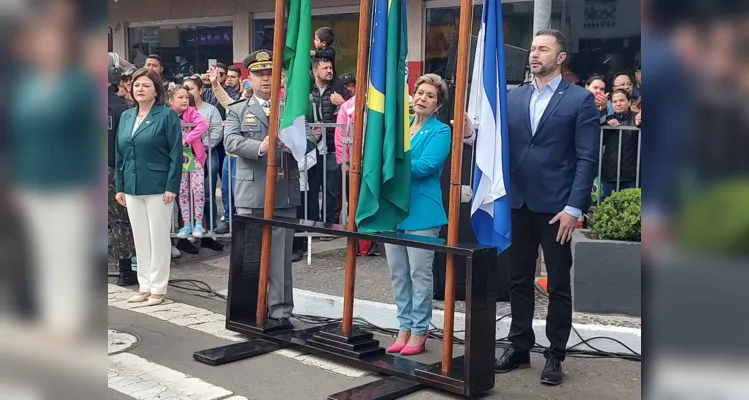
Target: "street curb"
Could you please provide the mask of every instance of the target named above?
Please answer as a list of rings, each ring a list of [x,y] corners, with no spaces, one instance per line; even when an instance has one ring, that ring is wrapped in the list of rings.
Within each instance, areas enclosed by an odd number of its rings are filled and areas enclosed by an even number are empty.
[[[299,289],[294,289],[294,313],[334,318],[341,318],[343,311],[343,298],[326,294]],[[609,337],[620,341],[636,352],[641,354],[641,329],[608,325],[586,324],[572,324],[583,339]],[[360,317],[375,325],[384,328],[397,329],[396,305],[356,299],[354,303],[354,317]],[[599,350],[613,353],[626,354],[632,353],[618,343],[610,340],[596,339],[590,342]],[[533,319],[533,326],[536,342],[544,346],[549,346],[545,331],[547,323],[543,320]],[[497,339],[505,338],[509,332],[511,317],[506,317],[497,323],[495,335]],[[441,329],[444,325],[444,310],[433,309],[432,324]],[[465,313],[455,312],[454,328],[456,332],[465,330]],[[581,340],[573,329],[568,342],[568,348],[577,345]],[[580,350],[594,350],[587,345],[579,345],[574,348]],[[456,338],[464,338],[464,333],[455,333]]]

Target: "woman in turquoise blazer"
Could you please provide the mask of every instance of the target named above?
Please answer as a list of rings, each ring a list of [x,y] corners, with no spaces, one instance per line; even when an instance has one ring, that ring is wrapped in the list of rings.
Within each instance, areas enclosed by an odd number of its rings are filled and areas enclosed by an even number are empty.
[[[413,99],[414,116],[411,120],[410,130],[411,138],[411,199],[409,216],[398,225],[397,230],[411,234],[433,237],[437,237],[442,226],[448,222],[442,200],[442,193],[440,183],[442,168],[450,151],[451,143],[451,128],[437,119],[436,113],[447,98],[447,85],[439,75],[428,74],[421,77],[416,81]],[[390,354],[399,352],[403,355],[415,355],[423,351],[432,314],[433,281],[432,266],[434,255],[433,251],[389,244],[385,244],[387,261],[390,269],[399,325],[399,334],[394,344],[387,349]]]
[[[170,231],[175,197],[179,191],[182,168],[182,134],[179,118],[175,112],[163,105],[166,96],[164,87],[157,75],[145,69],[140,69],[133,74],[133,94],[138,106],[124,112],[121,117],[115,145],[115,162],[116,200],[128,210],[138,262],[139,293],[127,301],[134,302],[148,301],[148,305],[160,304],[166,292],[169,276],[171,257]]]

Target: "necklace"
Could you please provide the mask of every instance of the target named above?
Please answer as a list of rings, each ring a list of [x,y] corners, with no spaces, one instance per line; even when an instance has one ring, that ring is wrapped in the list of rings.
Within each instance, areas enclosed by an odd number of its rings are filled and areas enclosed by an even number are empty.
[[[140,109],[137,115],[138,118],[145,118],[143,117],[147,116],[150,111],[150,109],[144,111]]]

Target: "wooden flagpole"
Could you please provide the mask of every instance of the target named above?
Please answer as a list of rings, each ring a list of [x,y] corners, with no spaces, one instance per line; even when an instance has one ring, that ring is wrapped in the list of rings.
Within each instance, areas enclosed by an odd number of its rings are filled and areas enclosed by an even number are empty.
[[[356,89],[353,147],[350,152],[350,197],[348,213],[348,230],[353,231],[357,230],[355,216],[359,199],[359,192],[361,184],[361,169],[364,117],[366,102],[366,92],[368,85],[367,73],[369,53],[369,42],[370,0],[362,0],[360,4],[359,29],[356,77],[357,82]],[[352,331],[354,293],[356,266],[356,239],[350,236],[347,240],[347,248],[344,281],[344,299],[343,318],[341,328],[344,335],[350,335]]]
[[[462,153],[463,147],[463,131],[467,85],[468,59],[470,55],[470,42],[473,4],[472,0],[461,0],[458,43],[456,81],[455,85],[454,122],[452,142],[451,170],[448,219],[448,230],[447,241],[448,245],[456,245],[458,241],[459,215],[460,207]],[[441,366],[443,374],[450,373],[452,366],[455,302],[455,254],[447,254],[444,305],[444,326],[442,360]]]
[[[269,122],[270,124],[267,169],[267,176],[265,192],[264,218],[273,219],[277,168],[276,164],[277,150],[277,144],[280,116],[280,98],[277,94],[281,92],[281,75],[283,56],[283,52],[285,45],[285,0],[276,0],[275,5],[274,38],[272,66],[271,106]],[[264,224],[262,233],[261,252],[256,320],[258,324],[265,322],[267,311],[267,298],[271,250],[272,227]]]

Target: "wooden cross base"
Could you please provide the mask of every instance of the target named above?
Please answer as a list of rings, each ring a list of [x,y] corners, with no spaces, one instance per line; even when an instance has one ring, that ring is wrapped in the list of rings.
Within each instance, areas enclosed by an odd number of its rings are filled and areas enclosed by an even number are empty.
[[[399,233],[370,234],[351,231],[342,226],[282,217],[267,219],[257,216],[235,216],[231,256],[226,318],[226,329],[253,337],[250,341],[196,352],[193,357],[198,361],[216,365],[262,354],[280,348],[292,348],[326,357],[348,365],[389,376],[381,380],[329,396],[328,399],[394,399],[430,387],[469,397],[483,393],[493,388],[495,381],[494,368],[496,301],[496,249],[479,245],[448,246],[443,239],[423,237]],[[344,335],[339,322],[303,329],[295,329],[289,326],[277,327],[270,320],[260,324],[255,323],[262,229],[263,224],[304,231],[356,238],[433,250],[466,258],[466,298],[465,355],[453,359],[451,372],[444,374],[441,370],[441,363],[425,364],[408,358],[386,354],[372,334],[355,327],[350,335]]]

